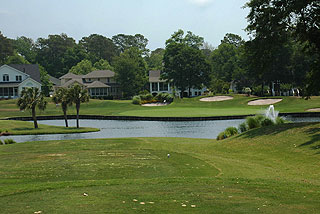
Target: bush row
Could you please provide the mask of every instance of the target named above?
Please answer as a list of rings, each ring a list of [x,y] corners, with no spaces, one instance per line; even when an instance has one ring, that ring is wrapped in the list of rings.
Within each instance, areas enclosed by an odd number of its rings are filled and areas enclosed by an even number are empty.
[[[237,134],[242,133],[251,129],[268,126],[281,124],[285,123],[285,120],[283,118],[279,117],[277,117],[275,121],[274,121],[269,118],[262,115],[256,115],[258,116],[251,117],[247,117],[245,122],[241,123],[238,127],[238,129],[235,127],[229,127],[224,131],[220,133],[217,137],[217,140],[221,140],[232,136]]]
[[[173,95],[172,95],[168,93],[160,93],[155,96],[149,93],[145,94],[138,95],[133,97],[132,102],[132,103],[137,105],[149,103],[157,103],[162,102],[160,103],[166,102],[170,103],[174,100]]]

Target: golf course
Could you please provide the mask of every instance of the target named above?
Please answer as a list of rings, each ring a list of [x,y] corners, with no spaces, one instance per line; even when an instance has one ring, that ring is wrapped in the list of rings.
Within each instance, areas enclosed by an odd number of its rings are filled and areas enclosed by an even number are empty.
[[[318,213],[320,206],[319,200],[320,196],[320,132],[319,123],[284,123],[250,130],[224,140],[179,138],[135,138],[89,139],[28,142],[5,145],[0,145],[0,196],[1,200],[0,213],[200,213],[309,213]],[[156,117],[165,116],[204,116],[257,114],[269,106],[251,106],[247,103],[258,98],[235,95],[232,100],[220,102],[201,102],[196,98],[177,100],[167,106],[155,107],[144,107],[131,104],[130,101],[111,101],[93,100],[81,106],[80,114],[105,115],[150,116]],[[79,129],[40,125],[38,130],[33,129],[33,122],[0,120],[1,129],[16,134],[36,134],[99,131],[93,128]],[[282,97],[282,101],[273,105],[279,112],[303,112],[320,106],[320,97],[313,97],[309,100],[291,97]],[[0,112],[2,118],[18,116],[30,116],[30,112],[18,112],[13,100],[0,101],[0,109],[8,109]],[[50,102],[48,108],[38,115],[61,115],[61,108]],[[70,108],[67,114],[73,114],[74,109]]]

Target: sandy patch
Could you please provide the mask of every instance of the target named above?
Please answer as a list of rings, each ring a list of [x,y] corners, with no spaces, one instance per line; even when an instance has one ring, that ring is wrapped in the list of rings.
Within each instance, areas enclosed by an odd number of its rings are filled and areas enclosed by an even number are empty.
[[[5,112],[17,112],[21,110],[17,109],[0,109],[0,111]]]
[[[142,104],[142,106],[148,106],[146,107],[157,106],[165,106],[169,104],[167,103],[149,103],[147,104]]]
[[[277,103],[282,101],[282,99],[258,99],[260,100],[256,100],[248,102],[248,105],[269,105]]]
[[[211,97],[201,98],[200,101],[207,102],[215,102],[229,100],[233,99],[234,98],[230,96],[213,96],[215,97]]]
[[[312,109],[305,110],[308,112],[320,112],[320,108],[314,108]]]

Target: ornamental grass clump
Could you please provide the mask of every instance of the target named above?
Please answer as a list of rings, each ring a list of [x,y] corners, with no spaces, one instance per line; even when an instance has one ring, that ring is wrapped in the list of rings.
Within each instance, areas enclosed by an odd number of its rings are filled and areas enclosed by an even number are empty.
[[[142,104],[141,103],[141,99],[140,96],[134,96],[132,100],[132,103],[138,105]]]
[[[4,142],[4,144],[12,144],[17,143],[12,139],[5,139]]]
[[[235,127],[230,127],[226,128],[226,130],[222,132],[217,136],[217,140],[221,140],[227,138],[238,134],[239,132],[237,128]]]

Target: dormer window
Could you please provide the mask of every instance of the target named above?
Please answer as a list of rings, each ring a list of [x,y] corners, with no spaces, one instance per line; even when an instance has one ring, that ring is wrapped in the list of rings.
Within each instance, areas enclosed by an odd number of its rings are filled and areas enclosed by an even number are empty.
[[[4,74],[3,77],[3,82],[8,82],[9,80],[9,75],[8,74]]]
[[[22,77],[23,76],[20,75],[16,76],[16,80],[17,82],[21,82],[22,81]]]

